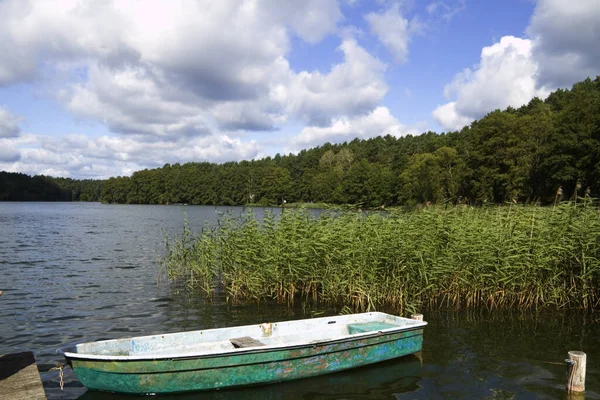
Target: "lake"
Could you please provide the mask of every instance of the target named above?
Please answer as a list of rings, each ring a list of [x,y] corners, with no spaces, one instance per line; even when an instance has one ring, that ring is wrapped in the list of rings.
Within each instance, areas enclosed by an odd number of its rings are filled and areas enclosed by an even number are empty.
[[[275,305],[229,305],[221,294],[209,302],[198,295],[170,285],[161,280],[157,260],[163,249],[164,235],[181,232],[184,219],[188,218],[193,229],[198,229],[205,221],[214,222],[222,212],[238,214],[249,210],[239,207],[108,205],[93,203],[0,203],[0,289],[5,293],[0,298],[0,354],[32,350],[35,354],[49,399],[131,399],[136,397],[89,392],[82,387],[68,368],[65,372],[65,390],[60,392],[58,372],[48,370],[63,360],[56,351],[59,347],[86,341],[248,324],[334,314],[336,310],[289,308]],[[202,398],[283,399],[356,399],[517,398],[565,398],[566,366],[564,362],[569,350],[582,350],[588,354],[586,399],[600,399],[600,316],[554,311],[527,312],[469,312],[423,309],[428,326],[425,330],[422,359],[413,356],[350,371],[288,383],[203,393]],[[265,211],[280,213],[279,209],[253,208],[259,218]],[[198,395],[183,395],[168,398],[191,399]]]

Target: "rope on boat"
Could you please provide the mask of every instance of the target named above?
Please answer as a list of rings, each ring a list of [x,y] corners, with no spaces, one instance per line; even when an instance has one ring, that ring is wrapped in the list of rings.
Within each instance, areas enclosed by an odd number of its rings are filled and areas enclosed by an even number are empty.
[[[66,366],[59,362],[57,366],[50,369],[49,371],[59,371],[60,383],[60,390],[63,391],[64,389],[64,375],[63,368],[66,367]]]
[[[570,361],[568,359],[563,362],[558,362],[542,360],[532,359],[520,359],[518,360],[525,361],[541,363],[556,365],[562,365],[569,364]]]

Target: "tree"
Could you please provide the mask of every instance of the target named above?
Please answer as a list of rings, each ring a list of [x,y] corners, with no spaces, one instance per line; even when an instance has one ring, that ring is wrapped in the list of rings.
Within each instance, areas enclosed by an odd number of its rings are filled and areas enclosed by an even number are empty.
[[[461,192],[461,185],[467,173],[466,164],[460,157],[455,149],[448,147],[442,147],[432,153],[416,154],[410,159],[407,169],[402,173],[400,178],[402,191],[398,196],[402,201],[409,204],[422,203],[429,201],[433,202],[456,201]]]
[[[289,171],[283,168],[275,166],[267,166],[262,168],[261,173],[261,181],[258,193],[259,202],[266,205],[271,204],[281,204],[288,196],[289,191],[292,184],[291,177]]]

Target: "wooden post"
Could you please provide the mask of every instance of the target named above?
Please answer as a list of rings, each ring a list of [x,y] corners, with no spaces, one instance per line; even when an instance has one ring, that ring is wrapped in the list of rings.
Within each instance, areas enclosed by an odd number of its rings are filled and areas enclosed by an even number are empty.
[[[570,393],[581,393],[585,391],[586,360],[586,353],[579,351],[569,351],[568,353],[569,359],[567,360],[568,364],[567,375],[568,379],[567,384],[567,391]]]
[[[423,321],[423,314],[419,313],[416,313],[411,315],[411,319],[413,319],[419,321]],[[419,351],[413,354],[419,359],[421,366],[423,365],[423,360],[422,351]]]
[[[417,320],[419,321],[423,321],[423,314],[417,313],[411,315],[411,319]]]

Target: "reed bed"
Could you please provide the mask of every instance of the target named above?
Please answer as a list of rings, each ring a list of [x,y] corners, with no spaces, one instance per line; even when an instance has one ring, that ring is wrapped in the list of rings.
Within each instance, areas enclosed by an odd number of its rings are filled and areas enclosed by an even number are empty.
[[[424,305],[464,308],[508,308],[527,309],[543,307],[597,309],[600,305],[600,217],[595,205],[566,203],[552,208],[535,206],[467,207],[433,207],[413,212],[360,213],[354,212],[325,212],[317,217],[305,210],[286,210],[281,216],[267,215],[261,222],[251,214],[237,218],[224,215],[215,226],[204,226],[196,236],[187,224],[182,234],[168,241],[163,264],[171,280],[184,280],[187,285],[200,288],[208,297],[218,288],[226,291],[229,300],[238,302],[275,300],[282,303],[311,302],[360,311],[383,309],[407,314]]]

